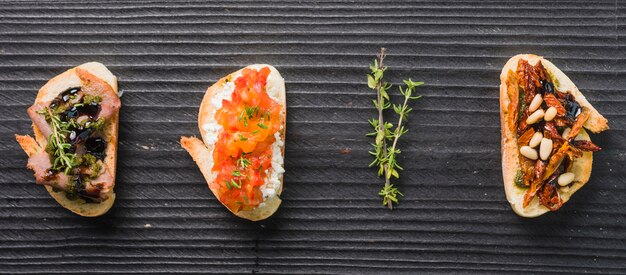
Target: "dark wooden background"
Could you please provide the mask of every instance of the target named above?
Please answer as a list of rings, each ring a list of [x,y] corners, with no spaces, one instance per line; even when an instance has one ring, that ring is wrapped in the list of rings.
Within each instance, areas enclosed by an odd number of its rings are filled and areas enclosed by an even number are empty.
[[[128,272],[173,273],[508,273],[626,273],[626,143],[626,78],[625,49],[626,3],[617,1],[395,1],[353,3],[349,1],[175,1],[78,1],[49,1],[0,2],[0,269],[0,273],[119,273]],[[498,92],[500,70],[507,59],[520,52],[544,55],[567,73],[609,122],[612,130],[592,137],[604,150],[595,155],[592,179],[561,211],[530,220],[515,216],[506,201],[501,182]],[[197,110],[205,89],[219,78],[246,65],[262,62],[275,65],[286,79],[288,108],[286,165],[283,205],[271,219],[256,224],[232,216],[212,196],[194,162],[178,145],[179,136],[197,134]],[[89,61],[102,61],[119,77],[122,99],[116,204],[106,216],[91,219],[76,216],[56,204],[25,168],[27,158],[14,140],[14,133],[32,133],[25,109],[32,103],[39,88],[50,78],[71,67]],[[426,81],[409,124],[411,132],[403,138],[401,162],[405,168],[399,186],[406,196],[394,212],[381,207],[377,194],[382,182],[367,165],[370,161],[367,119],[376,115],[371,105],[373,95],[366,85],[367,67],[382,45],[389,49],[390,80],[397,83],[404,77]]]

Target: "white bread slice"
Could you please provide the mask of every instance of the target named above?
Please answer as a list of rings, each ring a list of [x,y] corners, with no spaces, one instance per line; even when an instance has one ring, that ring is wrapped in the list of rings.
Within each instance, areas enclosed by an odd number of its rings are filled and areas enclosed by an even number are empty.
[[[502,169],[505,192],[512,209],[519,215],[523,217],[537,217],[549,211],[549,209],[540,204],[536,196],[527,207],[523,208],[523,201],[526,190],[517,186],[514,181],[517,172],[520,168],[519,159],[519,149],[517,143],[517,133],[506,126],[507,116],[507,108],[510,101],[507,92],[507,77],[509,70],[516,71],[520,59],[527,60],[530,65],[535,65],[539,60],[554,80],[555,89],[572,94],[580,106],[590,110],[590,116],[583,127],[595,133],[609,129],[608,121],[590,104],[572,81],[559,69],[549,61],[539,56],[528,54],[521,54],[511,58],[503,68],[500,77],[501,81],[500,90],[500,101],[501,133]],[[575,175],[574,183],[567,189],[559,188],[560,197],[564,203],[589,180],[592,168],[592,152],[583,152],[583,156],[574,160],[572,171]],[[590,140],[589,136],[583,128],[579,135],[586,140]]]
[[[215,176],[211,170],[213,165],[212,158],[210,158],[210,152],[214,145],[210,143],[207,139],[203,125],[215,119],[212,116],[214,107],[211,102],[214,97],[223,90],[226,82],[233,81],[241,75],[243,68],[222,78],[213,85],[207,89],[200,107],[198,118],[198,124],[202,137],[203,141],[195,137],[181,137],[180,141],[182,146],[192,157],[197,164],[215,197],[217,198],[217,190],[213,190],[210,183],[214,180]],[[283,179],[281,174],[280,181],[280,186],[275,196],[270,196],[258,207],[254,209],[246,211],[232,212],[239,217],[254,221],[262,220],[268,218],[277,210],[281,203],[279,196],[282,192]],[[270,73],[267,79],[267,89],[276,89],[279,101],[282,107],[281,114],[286,115],[286,98],[284,80],[279,73],[273,66],[265,64],[256,64],[245,67],[258,70],[265,67],[270,67]],[[285,141],[285,135],[286,125],[283,125],[280,134],[282,140]],[[284,158],[284,146],[281,146],[281,153]]]
[[[112,89],[117,96],[118,90],[117,79],[103,64],[96,62],[89,62],[68,70],[48,81],[39,91],[34,104],[40,103],[49,102],[55,98],[61,93],[72,87],[81,87],[81,81],[76,70],[78,68],[84,70],[107,83]],[[97,203],[88,203],[82,199],[69,200],[63,191],[55,192],[52,187],[46,185],[45,187],[51,196],[61,205],[71,211],[81,216],[92,217],[103,215],[111,208],[115,200],[115,194],[112,187],[109,192],[107,200]],[[109,170],[115,182],[117,153],[119,112],[111,117],[106,130],[103,134],[105,140],[108,140],[103,168]],[[29,156],[41,149],[46,143],[46,138],[34,123],[33,128],[35,139],[29,136],[24,136],[16,135],[17,141]]]

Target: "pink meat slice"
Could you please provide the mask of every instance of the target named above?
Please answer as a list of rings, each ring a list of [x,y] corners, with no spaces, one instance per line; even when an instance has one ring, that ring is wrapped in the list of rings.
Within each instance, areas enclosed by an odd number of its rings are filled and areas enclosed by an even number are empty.
[[[101,97],[102,99],[100,111],[96,119],[102,118],[107,119],[115,115],[121,106],[121,101],[110,85],[104,81],[85,70],[76,67],[76,72],[81,81],[81,91],[87,94]],[[48,176],[48,171],[52,166],[50,156],[42,148],[38,148],[37,152],[29,157],[27,167],[34,171],[35,179],[38,184],[49,185],[64,191],[69,191],[71,177],[62,172],[57,173],[53,177]],[[106,199],[106,193],[110,191],[114,183],[112,174],[105,168],[96,178],[86,183],[85,189],[82,193],[90,197],[102,199]],[[52,103],[49,101],[34,104],[26,111],[33,122],[33,123],[45,137],[46,141],[51,133],[51,129],[43,114],[37,112],[44,109]]]

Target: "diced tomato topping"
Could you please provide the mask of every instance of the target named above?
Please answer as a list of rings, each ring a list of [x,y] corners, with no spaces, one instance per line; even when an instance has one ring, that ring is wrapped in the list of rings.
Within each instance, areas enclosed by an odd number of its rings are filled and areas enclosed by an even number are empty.
[[[234,212],[253,209],[263,202],[263,197],[260,188],[266,178],[268,169],[271,167],[272,145],[275,140],[274,134],[279,131],[285,119],[281,116],[281,105],[267,95],[266,82],[271,69],[266,67],[259,70],[244,69],[241,76],[234,81],[235,87],[231,101],[223,100],[221,109],[217,110],[215,117],[217,123],[224,127],[218,137],[213,154],[214,165],[212,170],[218,174],[217,178],[212,184],[212,189],[218,188],[218,199]]]

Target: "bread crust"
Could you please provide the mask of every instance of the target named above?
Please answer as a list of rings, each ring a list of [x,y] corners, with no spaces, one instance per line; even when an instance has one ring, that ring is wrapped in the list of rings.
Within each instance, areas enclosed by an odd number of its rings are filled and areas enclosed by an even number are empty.
[[[523,200],[526,189],[520,188],[514,182],[517,171],[520,170],[519,157],[519,151],[516,132],[507,127],[507,119],[508,115],[507,110],[510,100],[507,93],[507,78],[509,70],[516,71],[519,60],[523,59],[528,61],[530,65],[535,65],[539,60],[553,78],[556,89],[562,92],[567,92],[573,95],[576,101],[582,106],[590,110],[590,116],[584,125],[586,129],[596,133],[609,129],[608,122],[586,99],[571,80],[559,69],[555,65],[539,56],[528,54],[521,54],[511,58],[503,68],[500,77],[501,81],[500,90],[500,109],[502,166],[503,179],[506,196],[514,212],[523,217],[537,217],[549,211],[549,209],[540,204],[538,198],[534,198],[527,207],[523,208]],[[573,194],[588,182],[591,172],[593,159],[592,152],[584,151],[582,157],[575,159],[571,172],[575,173],[574,183],[567,188],[557,188],[563,203],[567,202]],[[581,129],[580,137],[585,140],[591,140],[585,129]]]
[[[82,85],[79,73],[90,77],[95,77],[105,82],[117,96],[118,92],[117,78],[102,64],[97,62],[89,62],[70,69],[51,79],[39,90],[34,104],[44,103],[49,102],[55,98],[61,93],[70,88]],[[102,202],[96,203],[87,203],[84,199],[69,200],[63,191],[55,192],[52,187],[46,185],[45,187],[49,194],[60,204],[65,208],[79,215],[87,217],[93,217],[105,214],[112,206],[115,200],[114,185],[107,194],[108,198]],[[107,131],[103,133],[106,141],[108,140],[103,168],[108,170],[112,177],[115,184],[116,167],[118,135],[119,113],[118,111],[110,119]],[[33,128],[35,139],[29,136],[22,136],[16,135],[17,141],[29,156],[44,147],[46,143],[46,138],[37,126],[33,123]]]
[[[240,76],[243,69],[248,68],[257,70],[266,67],[270,67],[270,73],[267,79],[267,88],[277,88],[279,102],[282,108],[281,112],[286,118],[286,97],[284,81],[280,74],[273,66],[265,64],[254,64],[241,69],[222,78],[207,89],[200,106],[198,118],[198,127],[202,136],[202,140],[195,137],[181,137],[180,144],[192,157],[197,164],[203,175],[210,189],[216,198],[218,197],[217,190],[212,189],[210,184],[213,180],[212,171],[212,163],[208,158],[213,145],[208,142],[203,125],[214,119],[211,115],[213,112],[214,107],[211,101],[217,93],[223,90],[226,82],[233,81]],[[258,207],[254,209],[245,211],[233,212],[227,207],[232,213],[239,217],[253,221],[263,220],[271,216],[277,210],[281,203],[280,197],[283,187],[283,176],[281,175],[280,182],[280,186],[275,195],[268,198]],[[279,132],[282,140],[285,140],[286,123],[284,123],[282,128]],[[281,153],[284,158],[284,144],[281,148]]]

